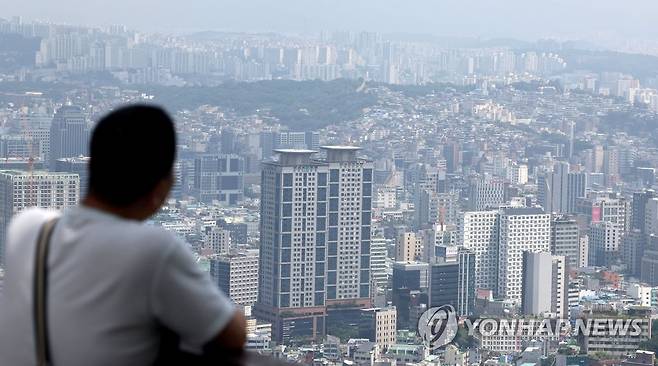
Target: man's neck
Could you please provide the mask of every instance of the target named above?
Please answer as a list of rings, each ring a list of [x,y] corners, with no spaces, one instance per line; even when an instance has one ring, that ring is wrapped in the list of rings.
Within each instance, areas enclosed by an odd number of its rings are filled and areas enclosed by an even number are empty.
[[[99,199],[92,194],[88,194],[82,201],[82,205],[86,207],[92,208],[111,214],[121,217],[125,219],[141,221],[145,220],[148,216],[143,211],[139,209],[139,205],[131,205],[124,207],[119,207],[105,203],[105,202]]]

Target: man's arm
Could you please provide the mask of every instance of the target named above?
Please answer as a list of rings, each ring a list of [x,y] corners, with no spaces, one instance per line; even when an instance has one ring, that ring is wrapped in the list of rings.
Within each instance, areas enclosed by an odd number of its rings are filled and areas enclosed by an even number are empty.
[[[241,349],[244,347],[246,340],[246,321],[245,317],[241,311],[236,311],[231,319],[222,331],[210,342],[209,347],[217,347],[227,349]]]
[[[180,336],[182,345],[186,349],[196,349],[200,350],[209,346],[213,349],[237,349],[244,346],[246,335],[246,328],[244,316],[211,279],[209,275],[201,270],[194,260],[191,251],[184,242],[177,241],[172,246],[157,270],[152,292],[151,305],[154,315],[164,326]]]

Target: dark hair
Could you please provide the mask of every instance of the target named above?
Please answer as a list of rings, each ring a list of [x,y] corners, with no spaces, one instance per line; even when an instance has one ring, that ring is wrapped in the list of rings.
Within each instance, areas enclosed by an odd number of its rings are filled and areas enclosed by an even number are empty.
[[[140,198],[152,191],[160,181],[171,174],[176,153],[176,140],[174,123],[170,117],[162,108],[146,105],[132,105],[117,109],[102,118],[93,131],[90,145],[89,192],[109,205],[126,206],[136,202]]]

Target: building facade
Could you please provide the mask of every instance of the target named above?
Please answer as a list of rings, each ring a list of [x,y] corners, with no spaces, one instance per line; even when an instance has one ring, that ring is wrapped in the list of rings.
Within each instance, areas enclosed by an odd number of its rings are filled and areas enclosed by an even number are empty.
[[[565,257],[570,268],[578,268],[578,264],[580,240],[580,231],[577,222],[574,218],[568,216],[558,215],[559,216],[554,216],[551,225],[551,252],[552,254]]]
[[[550,252],[551,228],[551,215],[547,214],[540,208],[510,208],[501,210],[500,221],[499,260],[500,266],[498,274],[498,296],[502,297],[516,303],[521,303],[521,293],[523,262],[522,255],[524,251],[535,252]]]
[[[479,289],[488,289],[496,291],[498,283],[498,270],[499,266],[498,257],[499,231],[499,211],[476,211],[474,212],[465,212],[460,221],[458,231],[458,244],[473,253],[475,257],[475,287]]]
[[[80,107],[74,106],[62,106],[56,113],[52,121],[50,129],[50,149],[49,166],[54,167],[57,159],[84,156],[88,156],[89,130],[85,116]]]
[[[41,171],[30,172],[20,171],[0,171],[0,253],[4,252],[4,244],[7,228],[12,217],[27,208],[36,207],[58,210],[77,205],[79,201],[80,183],[78,174],[41,172]]]
[[[235,253],[218,256],[210,259],[210,276],[223,292],[236,304],[242,306],[252,306],[256,303],[258,295],[258,283],[259,279],[258,270],[258,255],[257,251],[248,251],[241,253]]]

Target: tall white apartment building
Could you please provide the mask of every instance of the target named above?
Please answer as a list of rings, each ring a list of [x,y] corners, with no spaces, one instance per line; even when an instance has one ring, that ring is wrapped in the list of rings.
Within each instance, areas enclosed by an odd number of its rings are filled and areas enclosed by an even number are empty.
[[[373,186],[373,163],[364,159],[357,158],[356,154],[360,148],[351,146],[324,146],[320,147],[326,152],[326,159],[322,162],[329,167],[327,242],[327,286],[326,297],[328,306],[341,303],[354,303],[366,306],[370,305],[370,251]]]
[[[498,273],[499,263],[498,259],[499,231],[499,211],[476,211],[472,212],[465,212],[459,224],[457,244],[467,249],[475,255],[475,287],[481,289],[487,289],[496,290],[498,282]]]
[[[319,339],[324,333],[326,309],[326,277],[328,181],[329,169],[327,165],[311,160],[311,155],[316,152],[309,150],[286,149],[274,151],[280,155],[278,161],[263,162],[261,182],[260,242],[259,265],[259,283],[258,300],[253,310],[254,316],[272,324],[272,339],[283,343],[295,338]]]
[[[569,281],[567,269],[567,260],[565,256],[553,255],[552,258],[552,271],[551,292],[552,296],[551,303],[551,312],[556,314],[560,317],[568,316],[568,295]]]
[[[508,208],[501,210],[500,219],[499,242],[499,266],[497,295],[520,304],[522,291],[523,252],[550,252],[551,232],[551,215],[545,213],[541,208]]]
[[[243,306],[253,306],[257,300],[258,292],[258,250],[250,250],[245,252],[228,254],[214,257],[210,259],[210,274],[212,279],[227,296],[229,296],[234,303]]]
[[[324,321],[327,305],[346,303],[353,305],[370,306],[371,252],[372,162],[355,157],[359,148],[348,146],[325,146],[326,160],[315,160],[311,158],[315,151],[292,149],[276,150],[280,160],[263,163],[261,187],[260,258],[260,281],[259,298],[253,312],[256,316],[273,324],[273,340],[284,343],[292,339],[319,339],[324,333]]]
[[[8,225],[14,215],[30,207],[38,207],[57,210],[77,205],[79,201],[80,181],[78,174],[56,173],[38,171],[30,173],[23,171],[0,171],[0,254],[4,249],[4,242]]]

